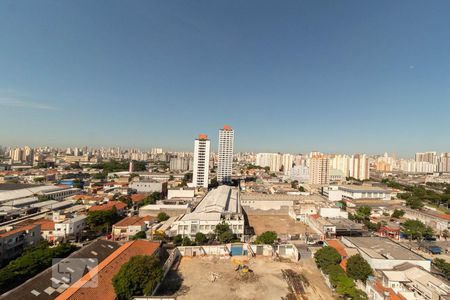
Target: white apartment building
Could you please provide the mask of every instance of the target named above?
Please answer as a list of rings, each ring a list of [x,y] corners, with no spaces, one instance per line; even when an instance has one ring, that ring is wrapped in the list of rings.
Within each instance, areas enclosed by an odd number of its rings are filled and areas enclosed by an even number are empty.
[[[290,179],[292,180],[296,180],[300,183],[307,183],[309,180],[309,167],[308,167],[304,165],[297,165],[293,167],[292,168],[290,172]]]
[[[281,160],[282,165],[283,169],[284,175],[289,175],[293,166],[293,163],[294,157],[292,154],[286,153],[282,155]]]
[[[207,188],[208,186],[210,154],[210,141],[207,135],[201,134],[199,136],[195,141],[194,146],[194,157],[193,180],[193,187],[202,187]]]
[[[234,134],[234,130],[230,126],[226,125],[221,129],[219,131],[218,163],[217,176],[217,180],[221,183],[226,182],[230,182],[232,173],[233,154]]]
[[[349,164],[349,176],[359,180],[364,180],[369,179],[369,161],[368,157],[364,154],[356,154],[351,157]]]
[[[329,178],[330,162],[329,158],[322,156],[313,156],[310,160],[310,174],[309,183],[312,185],[325,185],[329,183]]]
[[[338,170],[342,172],[345,177],[347,177],[349,173],[349,164],[350,158],[349,156],[344,154],[345,155],[336,155],[332,158],[330,159],[331,169]]]
[[[279,172],[281,168],[282,164],[282,156],[278,153],[257,153],[256,158],[256,165],[262,167],[269,167],[271,172]]]
[[[53,232],[56,237],[65,238],[69,237],[73,237],[79,235],[85,227],[86,225],[87,216],[85,215],[80,215],[72,218],[68,218],[61,222],[57,223],[55,222],[54,232]]]

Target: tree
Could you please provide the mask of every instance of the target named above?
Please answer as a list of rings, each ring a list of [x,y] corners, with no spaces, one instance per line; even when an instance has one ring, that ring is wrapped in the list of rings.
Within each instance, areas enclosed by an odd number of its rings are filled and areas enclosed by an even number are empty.
[[[406,204],[412,209],[414,209],[418,210],[422,208],[424,204],[423,203],[421,199],[420,201],[420,198],[413,196],[407,199],[406,200]]]
[[[206,243],[207,239],[206,235],[200,232],[198,232],[195,236],[195,241],[198,245],[202,245]]]
[[[450,263],[446,262],[445,260],[440,258],[435,258],[433,262],[436,267],[448,278],[450,275]]]
[[[399,219],[397,218],[399,218],[403,217],[405,213],[405,211],[401,209],[395,209],[391,216],[391,217]]]
[[[291,182],[291,188],[298,189],[298,182],[299,181],[295,180]]]
[[[177,246],[181,246],[181,245],[183,241],[183,237],[179,234],[175,236],[173,240],[174,245]]]
[[[25,250],[22,255],[8,263],[7,265],[0,269],[0,295],[11,289],[21,284],[52,265],[52,259],[56,257],[61,258],[67,257],[71,253],[77,249],[77,247],[73,245],[64,243],[52,248],[49,247],[48,243],[44,242],[32,248]]]
[[[339,275],[337,278],[336,292],[340,294],[346,296],[350,296],[353,292],[354,294],[355,285],[354,281],[350,278],[348,277],[344,274],[345,275]]]
[[[157,200],[161,200],[162,196],[163,195],[159,192],[154,192],[152,193],[144,199],[144,205],[155,204]]]
[[[117,222],[120,218],[117,213],[117,210],[114,206],[112,210],[106,211],[90,211],[88,214],[87,220],[87,224],[90,228],[92,230],[105,232],[107,228],[111,227],[111,225]]]
[[[218,238],[219,242],[223,243],[223,244],[231,242],[234,238],[234,235],[231,230],[227,231],[226,231],[219,235]]]
[[[229,225],[223,221],[221,223],[217,224],[214,230],[215,234],[219,236],[221,234],[225,232],[230,230]]]
[[[300,192],[306,192],[305,188],[302,186],[300,186],[299,189]]]
[[[341,259],[341,257],[337,250],[334,248],[326,246],[316,252],[314,256],[315,260],[316,263],[319,268],[324,269],[331,265],[336,265],[340,263]]]
[[[449,236],[449,231],[446,229],[442,231],[442,236],[446,241]]]
[[[190,238],[186,236],[182,239],[182,246],[191,246],[193,244]]]
[[[361,220],[369,219],[372,210],[371,207],[367,206],[362,206],[360,207],[359,207],[356,213],[356,217]]]
[[[117,274],[113,278],[112,282],[118,299],[129,299],[134,296],[148,295],[151,294],[156,287],[161,282],[163,275],[163,271],[160,265],[159,259],[154,256],[138,255],[132,257],[129,261],[122,266]]]
[[[277,238],[277,233],[273,231],[267,231],[263,233],[257,237],[256,242],[259,244],[267,244],[272,245],[275,241]]]
[[[228,224],[223,221],[221,223],[217,224],[214,231],[219,242],[223,243],[227,243],[232,241],[234,239],[234,235]]]
[[[140,239],[144,239],[146,238],[146,234],[145,231],[139,231],[139,232],[135,234],[135,235],[130,238],[133,240]]]
[[[409,236],[410,239],[416,239],[420,240],[424,237],[430,237],[433,235],[433,231],[431,227],[425,225],[425,224],[418,220],[407,220],[402,225],[404,233]]]
[[[351,294],[350,295],[351,299],[354,300],[367,300],[368,298],[367,294],[363,291],[355,288]]]
[[[129,209],[132,205],[132,201],[130,197],[129,196],[125,196],[123,195],[119,197],[118,200],[119,201],[127,205],[127,206]]]
[[[162,222],[167,220],[171,217],[164,212],[160,212],[157,216],[157,218],[158,222]]]
[[[373,274],[373,270],[367,262],[360,254],[357,254],[352,256],[348,259],[347,264],[346,271],[347,269],[347,275],[355,280],[360,280],[365,283],[368,277],[369,276]]]
[[[41,183],[45,181],[45,178],[43,177],[36,177],[32,180],[36,183]]]

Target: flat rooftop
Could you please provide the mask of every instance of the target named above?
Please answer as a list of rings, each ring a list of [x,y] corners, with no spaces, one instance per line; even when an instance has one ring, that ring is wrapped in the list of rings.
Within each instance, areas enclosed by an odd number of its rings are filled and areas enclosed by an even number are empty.
[[[344,191],[353,192],[372,193],[376,193],[374,192],[381,193],[389,193],[392,191],[391,190],[380,187],[371,186],[359,185],[341,185],[343,186],[339,186],[339,189]]]
[[[241,201],[250,201],[248,200],[255,201],[297,201],[306,203],[311,202],[311,203],[316,202],[322,202],[326,200],[319,195],[303,195],[281,194],[269,194],[253,192],[248,193],[241,193],[240,198],[241,196]]]
[[[238,214],[241,213],[241,207],[239,197],[239,192],[237,188],[232,187],[223,185],[215,189],[210,191],[201,201],[197,206],[194,211],[194,213],[208,213],[212,212],[225,213],[234,213]]]
[[[377,259],[385,259],[408,260],[425,260],[425,259],[399,244],[394,242],[387,238],[375,237],[345,237],[345,239],[351,242],[351,243],[371,257]]]

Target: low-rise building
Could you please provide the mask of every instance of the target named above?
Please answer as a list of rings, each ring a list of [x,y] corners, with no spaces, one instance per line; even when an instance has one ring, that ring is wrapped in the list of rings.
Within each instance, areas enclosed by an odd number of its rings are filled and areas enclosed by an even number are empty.
[[[98,264],[97,268],[93,268],[80,279],[69,287],[56,298],[56,300],[90,300],[94,299],[111,300],[115,300],[117,296],[114,289],[112,281],[113,277],[119,272],[120,268],[134,256],[139,255],[145,255],[154,256],[159,255],[160,249],[160,242],[151,242],[143,240],[134,240],[126,243]]]
[[[129,187],[139,193],[150,193],[157,192],[161,193],[165,195],[167,194],[167,182],[162,182],[154,180],[148,180],[146,181],[134,181],[129,184]]]
[[[170,231],[170,235],[177,235],[179,234],[183,236],[194,237],[196,233],[201,232],[205,234],[212,233],[217,225],[223,222],[229,225],[230,228],[235,235],[239,237],[243,236],[245,228],[245,223],[240,200],[239,190],[236,188],[224,185],[212,190],[202,199],[193,212],[186,214],[180,219],[173,223]]]
[[[431,262],[401,245],[387,238],[377,237],[352,237],[346,236],[342,238],[343,244],[351,248],[356,248],[361,256],[366,260],[373,269],[378,270],[390,270],[399,265],[405,263],[409,263],[421,267],[429,272],[431,268]]]
[[[360,199],[374,199],[391,200],[392,193],[391,190],[379,187],[364,185],[341,185],[337,186],[330,186],[323,188],[322,194],[327,197],[331,201],[353,200]]]
[[[441,235],[444,230],[450,230],[450,214],[443,214],[436,211],[426,210],[417,210],[406,208],[402,208],[405,212],[404,218],[415,220],[418,220],[430,227],[438,234]]]
[[[403,296],[407,299],[447,299],[450,295],[450,285],[445,281],[433,275],[429,272],[418,266],[407,263],[394,267],[393,270],[381,270],[380,273],[382,277],[381,281],[383,286],[391,289],[398,294]]]
[[[108,211],[113,209],[114,206],[117,210],[118,214],[123,214],[127,206],[127,205],[122,202],[118,201],[110,201],[105,204],[94,206],[93,206],[89,208],[89,212],[98,211]]]
[[[181,188],[177,189],[168,189],[167,199],[178,198],[194,198],[195,196],[195,189],[191,188]]]
[[[32,224],[24,226],[8,226],[4,228],[0,232],[0,264],[7,260],[11,259],[21,254],[23,250],[29,247],[36,245],[41,239],[41,228],[40,224]]]
[[[137,216],[131,216],[133,217],[128,217],[121,220],[112,226],[112,232],[113,240],[128,240],[139,232],[143,231],[147,231],[150,227],[151,224],[155,222],[155,218],[150,216],[141,217]]]

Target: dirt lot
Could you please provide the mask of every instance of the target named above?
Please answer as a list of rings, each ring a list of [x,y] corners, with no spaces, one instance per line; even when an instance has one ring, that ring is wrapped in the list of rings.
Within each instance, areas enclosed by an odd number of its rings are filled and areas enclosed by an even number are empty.
[[[259,257],[254,259],[242,258],[222,258],[209,256],[190,258],[186,257],[182,259],[177,272],[169,273],[168,283],[164,283],[165,296],[176,296],[178,300],[193,299],[275,299],[285,299],[290,292],[288,285],[282,274],[282,270],[291,270],[304,276],[309,284],[303,292],[303,298],[299,297],[298,299],[328,299],[333,299],[331,292],[325,284],[314,264],[302,267],[302,263],[285,262],[275,261],[267,257]],[[245,273],[235,270],[239,263],[247,263],[253,272]],[[171,284],[175,289],[166,286]]]
[[[253,227],[256,235],[258,235],[266,231],[275,231],[278,235],[291,234],[303,234],[307,232],[312,233],[313,231],[306,225],[300,222],[296,221],[287,215],[248,215],[248,219],[251,227]]]

